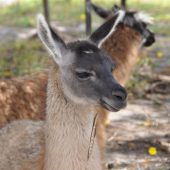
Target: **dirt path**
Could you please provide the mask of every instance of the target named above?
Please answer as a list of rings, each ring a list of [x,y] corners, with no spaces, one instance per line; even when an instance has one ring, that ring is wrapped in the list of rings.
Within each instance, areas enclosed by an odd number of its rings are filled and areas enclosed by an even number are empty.
[[[108,137],[107,153],[107,157],[109,161],[114,163],[115,169],[119,169],[123,170],[122,168],[129,170],[135,169],[136,170],[162,170],[170,170],[170,142],[170,124],[170,107],[168,102],[162,105],[157,105],[153,102],[148,100],[136,100],[135,102],[131,101],[127,108],[117,113],[111,113],[109,117],[111,121],[110,125],[107,127]],[[154,147],[157,149],[157,153],[155,156],[151,156],[148,152],[150,147]],[[170,95],[169,98],[170,101]]]
[[[145,96],[140,99],[134,99],[129,102],[127,108],[117,113],[111,113],[109,117],[111,123],[107,126],[108,138],[108,142],[106,150],[107,154],[107,161],[112,162],[114,166],[113,170],[170,170],[170,83],[161,82],[166,86],[159,87],[162,88],[162,93],[155,91],[149,91],[145,89],[142,89],[143,93],[146,93]],[[162,36],[157,37],[157,43],[149,50],[149,54],[151,61],[151,65],[145,65],[137,71],[144,71],[149,73],[153,73],[170,76],[170,55],[169,51],[170,47],[170,37]],[[153,80],[148,80],[147,89],[151,88],[155,82],[160,82]],[[156,151],[155,155],[150,155],[153,153],[149,153],[149,148],[154,147]]]

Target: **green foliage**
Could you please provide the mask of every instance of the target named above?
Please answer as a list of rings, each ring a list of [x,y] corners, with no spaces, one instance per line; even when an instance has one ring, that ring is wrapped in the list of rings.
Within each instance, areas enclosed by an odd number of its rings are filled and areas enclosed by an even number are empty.
[[[24,40],[15,42],[9,44],[9,43],[0,47],[1,54],[0,57],[1,62],[0,63],[0,77],[10,77],[18,75],[30,74],[31,73],[41,71],[44,67],[45,69],[46,65],[45,63],[47,62],[48,58],[46,58],[47,54],[42,45],[38,39],[32,39],[28,40]]]
[[[10,6],[5,7],[0,10],[0,23],[3,25],[30,27],[31,26],[35,26],[35,18],[36,14],[41,12],[43,11],[42,4],[42,0],[22,0]],[[170,26],[170,15],[169,11],[170,9],[170,5],[169,0],[134,0],[127,0],[128,6],[131,9],[141,10],[146,12],[152,15],[155,19],[155,23],[153,28],[156,32],[159,31],[163,34],[169,34],[168,30]],[[84,0],[49,0],[49,3],[51,11],[51,16],[52,20],[58,21],[64,24],[65,25],[76,25],[77,23],[84,22],[81,16],[84,12]],[[111,8],[113,5],[113,3],[118,4],[120,3],[120,0],[113,0],[115,1],[107,0],[93,0],[94,3],[101,5],[106,8]],[[158,26],[157,22],[167,23],[166,24],[162,26]],[[94,20],[100,21],[94,14],[93,19]]]
[[[26,74],[35,71],[39,70],[45,66],[44,62],[46,53],[45,52],[37,39],[30,39],[32,40],[19,41],[8,44],[5,46],[0,46],[0,76],[9,76]],[[23,0],[11,5],[0,9],[0,21],[1,25],[15,26],[30,27],[35,27],[35,19],[37,13],[43,12],[42,4],[42,0]],[[169,0],[127,0],[127,4],[130,9],[135,9],[146,12],[152,15],[155,19],[155,24],[151,27],[156,33],[168,35],[170,34],[169,27],[170,29],[170,11],[169,13],[170,5]],[[75,26],[79,24],[84,22],[85,18],[84,13],[84,0],[49,0],[50,7],[51,19],[59,22],[66,26]],[[107,0],[92,0],[97,4],[101,5],[106,8],[111,8],[113,5],[113,3],[119,4],[121,0],[113,0],[115,1]],[[131,81],[130,87],[134,87],[140,81],[138,78]],[[103,21],[93,14],[93,21],[100,23]]]
[[[140,69],[145,67],[146,68],[148,66],[154,66],[154,64],[152,60],[152,57],[148,56],[144,56],[144,53],[142,57],[141,57],[133,71],[133,72],[130,76],[130,78],[126,85],[126,87],[129,93],[129,98],[138,97],[140,98],[145,96],[145,88],[146,88],[148,83],[146,79],[143,79],[143,77],[139,76]]]

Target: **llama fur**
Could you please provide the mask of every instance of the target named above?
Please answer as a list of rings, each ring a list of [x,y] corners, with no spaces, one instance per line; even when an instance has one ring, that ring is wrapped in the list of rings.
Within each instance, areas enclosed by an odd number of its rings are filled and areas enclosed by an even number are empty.
[[[50,83],[48,86],[48,95],[47,108],[48,112],[47,115],[48,124],[43,121],[38,121],[24,120],[14,121],[4,127],[0,130],[0,150],[1,154],[0,159],[0,170],[7,170],[11,169],[16,170],[30,170],[34,169],[39,170],[48,169],[52,170],[59,169],[66,170],[70,169],[79,170],[101,170],[100,157],[98,146],[96,140],[94,143],[92,155],[91,154],[89,161],[87,152],[89,145],[89,140],[91,132],[89,125],[92,129],[93,122],[93,118],[96,112],[92,107],[82,105],[82,108],[78,105],[70,103],[64,96],[62,92],[57,73],[55,65],[51,71],[52,78],[49,78]],[[46,166],[44,163],[44,155],[47,154],[45,162],[50,159],[50,161]],[[48,146],[45,146],[45,136],[46,136],[48,142],[46,144]],[[55,134],[57,134],[58,138],[55,138]],[[57,145],[53,146],[57,140]],[[74,160],[74,164],[71,164],[72,160]],[[70,152],[70,150],[74,150],[74,152]],[[44,127],[47,129],[44,132]],[[50,115],[49,112],[53,112]],[[49,140],[50,137],[53,140]],[[52,123],[57,122],[59,123]]]

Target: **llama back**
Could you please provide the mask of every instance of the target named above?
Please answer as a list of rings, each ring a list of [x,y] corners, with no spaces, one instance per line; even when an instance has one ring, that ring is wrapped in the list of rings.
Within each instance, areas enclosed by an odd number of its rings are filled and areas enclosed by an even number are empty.
[[[47,80],[47,74],[45,73],[41,73],[43,74],[38,74],[33,76],[25,77],[21,77],[10,79],[4,79],[0,80],[0,127],[2,127],[7,123],[17,119],[28,119],[37,120],[44,119],[45,115],[44,113],[46,92]]]

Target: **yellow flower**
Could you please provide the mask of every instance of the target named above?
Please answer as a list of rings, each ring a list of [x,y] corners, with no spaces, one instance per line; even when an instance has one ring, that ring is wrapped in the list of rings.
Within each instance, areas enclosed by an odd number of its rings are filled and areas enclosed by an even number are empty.
[[[151,156],[155,156],[157,153],[157,148],[155,147],[149,147],[148,152]]]
[[[157,58],[162,58],[164,56],[163,52],[159,51],[156,53]]]
[[[85,20],[85,14],[83,12],[80,16],[80,20],[83,21]]]

